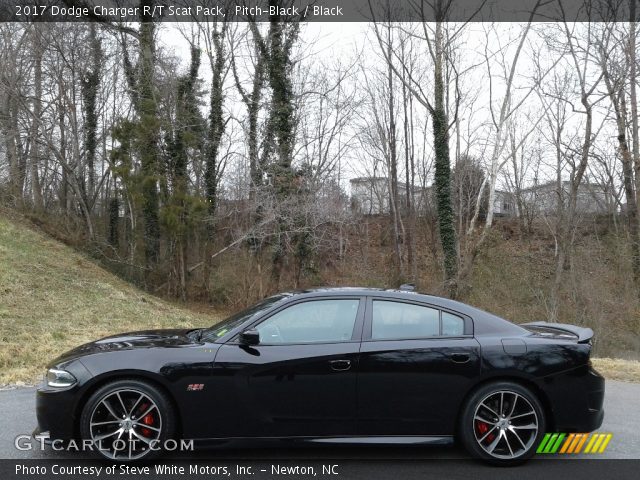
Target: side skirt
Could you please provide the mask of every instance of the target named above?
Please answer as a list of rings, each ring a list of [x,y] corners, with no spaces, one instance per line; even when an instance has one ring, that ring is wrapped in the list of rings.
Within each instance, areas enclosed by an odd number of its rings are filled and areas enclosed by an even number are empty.
[[[382,436],[378,437],[372,436],[367,437],[346,437],[320,438],[308,439],[307,442],[317,443],[340,444],[393,444],[397,445],[402,444],[413,445],[420,444],[443,445],[454,444],[453,436]]]
[[[305,443],[335,445],[452,445],[454,442],[454,436],[378,436],[348,437],[343,437],[235,437],[200,439],[194,439],[197,446],[229,444],[233,443],[254,445],[258,443],[290,442],[295,443]]]

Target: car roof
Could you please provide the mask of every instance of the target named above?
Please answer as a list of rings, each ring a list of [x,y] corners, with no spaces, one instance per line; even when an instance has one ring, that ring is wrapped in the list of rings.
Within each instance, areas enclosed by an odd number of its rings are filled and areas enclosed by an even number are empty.
[[[362,287],[317,287],[290,291],[280,294],[289,300],[299,298],[333,296],[371,296],[394,299],[422,302],[454,311],[470,317],[474,320],[474,331],[476,335],[481,334],[489,335],[498,334],[521,335],[528,332],[525,329],[507,320],[473,306],[448,298],[405,290]]]
[[[308,297],[331,296],[370,296],[383,297],[419,301],[435,304],[465,313],[465,310],[474,308],[466,304],[443,297],[419,293],[414,291],[395,289],[389,289],[365,287],[318,287],[312,288],[289,291],[282,294],[288,297]]]

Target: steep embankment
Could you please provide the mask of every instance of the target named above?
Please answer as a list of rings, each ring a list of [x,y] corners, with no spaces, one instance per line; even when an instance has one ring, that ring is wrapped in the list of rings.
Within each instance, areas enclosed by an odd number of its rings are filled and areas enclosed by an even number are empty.
[[[113,333],[140,329],[203,326],[215,323],[222,315],[214,313],[198,313],[156,298],[136,288],[98,266],[84,255],[40,232],[29,223],[19,218],[11,218],[0,210],[0,385],[14,383],[35,383],[42,376],[46,363],[64,351],[82,343]],[[606,377],[640,382],[640,363],[615,359],[594,359],[594,364]],[[496,304],[484,307],[502,314]],[[527,302],[520,301],[520,312]],[[494,286],[500,282],[489,282]]]
[[[19,219],[11,219],[0,211],[0,385],[18,382],[34,383],[42,376],[46,363],[67,349],[87,341],[114,333],[139,329],[202,326],[211,325],[219,318],[216,314],[197,313],[155,298],[112,275],[78,252],[38,231]]]

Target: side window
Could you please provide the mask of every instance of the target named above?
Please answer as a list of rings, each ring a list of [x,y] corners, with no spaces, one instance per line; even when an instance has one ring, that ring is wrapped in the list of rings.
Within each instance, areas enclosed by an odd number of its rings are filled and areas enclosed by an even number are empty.
[[[275,314],[256,326],[260,336],[260,342],[266,344],[315,343],[347,341],[351,339],[357,315],[359,303],[359,299],[329,299],[325,300],[316,300],[295,304]]]
[[[464,321],[461,317],[442,311],[442,336],[462,336],[464,333]]]
[[[400,339],[421,338],[437,336],[464,336],[464,318],[438,309],[419,305],[399,302],[379,300],[373,300],[371,339]]]
[[[417,338],[436,336],[440,334],[439,310],[423,306],[405,303],[378,300],[374,300],[372,314],[372,339],[394,339]]]

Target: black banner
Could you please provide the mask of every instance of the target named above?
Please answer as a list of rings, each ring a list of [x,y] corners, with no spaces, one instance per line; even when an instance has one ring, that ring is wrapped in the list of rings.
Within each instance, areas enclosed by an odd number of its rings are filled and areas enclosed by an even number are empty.
[[[97,21],[114,23],[121,22],[155,21],[159,22],[224,21],[268,21],[275,18],[284,21],[355,22],[386,21],[423,22],[443,21],[454,22],[495,22],[602,21],[628,21],[629,0],[283,0],[276,2],[265,0],[3,0],[0,9],[0,21],[43,21],[52,22]]]
[[[280,478],[311,479],[365,479],[369,480],[386,479],[420,480],[433,479],[466,479],[489,478],[493,480],[544,480],[573,478],[581,480],[635,479],[640,468],[640,460],[631,460],[536,458],[522,465],[510,468],[489,466],[483,463],[467,459],[449,460],[333,460],[329,459],[263,460],[224,460],[222,456],[217,460],[181,460],[119,464],[102,461],[78,460],[0,460],[0,477],[4,480],[21,480],[52,479],[69,480],[102,479],[106,480],[121,479],[165,480],[192,479],[220,479],[224,478],[262,480]]]

